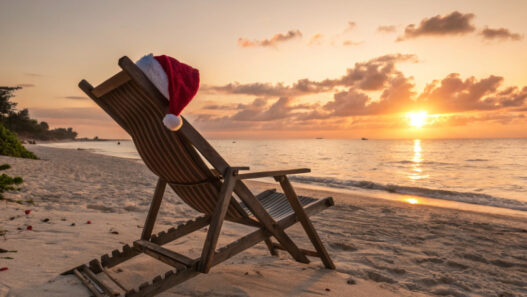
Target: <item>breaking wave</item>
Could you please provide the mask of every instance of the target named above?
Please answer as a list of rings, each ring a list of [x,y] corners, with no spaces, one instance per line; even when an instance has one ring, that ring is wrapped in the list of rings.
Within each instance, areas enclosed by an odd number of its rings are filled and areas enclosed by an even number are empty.
[[[299,183],[320,185],[333,188],[358,188],[370,190],[377,190],[400,194],[414,195],[473,204],[504,208],[516,210],[527,211],[527,202],[492,196],[487,194],[468,192],[462,192],[418,187],[389,184],[384,184],[368,181],[348,180],[344,180],[333,178],[317,177],[295,176],[291,176],[290,179]]]

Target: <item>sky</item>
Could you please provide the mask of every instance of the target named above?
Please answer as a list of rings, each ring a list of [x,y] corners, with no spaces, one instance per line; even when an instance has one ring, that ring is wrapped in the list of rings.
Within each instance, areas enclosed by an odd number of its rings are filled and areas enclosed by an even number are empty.
[[[81,137],[130,138],[76,86],[81,79],[86,79],[93,85],[97,85],[120,70],[116,61],[123,56],[136,60],[149,53],[169,55],[200,70],[201,86],[196,96],[182,114],[208,138],[239,138],[474,138],[527,137],[527,10],[527,1],[486,1],[482,0],[450,1],[216,1],[12,1],[0,0],[0,86],[22,86],[14,99],[20,108],[29,108],[30,116],[46,122],[52,127],[73,127]]]

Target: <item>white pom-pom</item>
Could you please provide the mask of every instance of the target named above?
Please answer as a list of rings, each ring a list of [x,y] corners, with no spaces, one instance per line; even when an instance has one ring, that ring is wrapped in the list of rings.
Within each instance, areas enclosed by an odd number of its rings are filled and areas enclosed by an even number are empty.
[[[183,123],[183,121],[180,116],[177,116],[173,114],[166,114],[163,120],[164,125],[170,130],[172,131],[176,131],[180,129]]]

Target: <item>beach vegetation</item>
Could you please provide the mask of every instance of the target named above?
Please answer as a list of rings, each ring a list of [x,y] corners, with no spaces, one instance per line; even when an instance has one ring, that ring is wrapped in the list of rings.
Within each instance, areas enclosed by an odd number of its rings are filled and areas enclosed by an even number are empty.
[[[13,102],[10,99],[14,96],[13,92],[22,88],[20,87],[0,87],[0,123],[23,139],[49,140],[53,140],[76,139],[77,133],[71,127],[67,128],[60,128],[50,129],[49,124],[43,121],[41,122],[35,119],[30,118],[28,109],[17,110],[16,107],[17,103]]]
[[[5,198],[4,199],[3,193],[9,191],[17,191],[21,189],[17,186],[20,185],[23,181],[22,177],[15,176],[17,177],[12,177],[4,173],[4,174],[0,175],[0,200],[4,200]],[[10,168],[10,164],[2,164],[4,165],[0,165],[0,171],[6,170]]]
[[[9,130],[0,123],[0,155],[33,159],[38,159],[38,157],[33,153],[25,148],[19,140],[16,134]]]

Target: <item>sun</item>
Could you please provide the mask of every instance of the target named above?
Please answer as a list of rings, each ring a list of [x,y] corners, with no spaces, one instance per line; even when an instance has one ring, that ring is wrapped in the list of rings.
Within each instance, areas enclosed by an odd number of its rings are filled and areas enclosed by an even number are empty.
[[[428,115],[426,111],[422,111],[418,112],[410,112],[406,114],[407,117],[409,121],[409,125],[416,128],[420,128],[427,124],[427,119]]]

